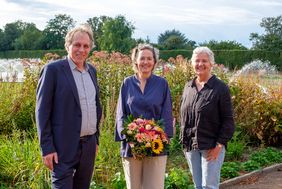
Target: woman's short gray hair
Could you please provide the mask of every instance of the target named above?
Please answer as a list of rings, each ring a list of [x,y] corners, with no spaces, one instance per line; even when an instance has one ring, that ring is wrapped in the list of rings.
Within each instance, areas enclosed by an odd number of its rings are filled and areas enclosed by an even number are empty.
[[[70,30],[67,34],[65,38],[65,47],[67,51],[68,49],[68,47],[72,44],[74,35],[78,32],[82,32],[88,34],[90,41],[90,48],[92,49],[94,46],[94,42],[93,33],[91,28],[90,25],[86,24],[82,24]]]
[[[140,43],[142,44],[138,44],[133,50],[132,48],[132,52],[131,56],[133,69],[136,73],[138,72],[137,63],[137,59],[139,52],[146,49],[152,52],[154,60],[154,67],[153,72],[157,66],[157,64],[159,57],[159,51],[158,49],[153,47],[152,45],[145,43]]]
[[[193,52],[191,60],[193,63],[195,60],[196,55],[203,53],[206,53],[208,55],[209,61],[213,64],[215,64],[214,54],[208,47],[202,46],[204,47],[198,47],[193,50]]]

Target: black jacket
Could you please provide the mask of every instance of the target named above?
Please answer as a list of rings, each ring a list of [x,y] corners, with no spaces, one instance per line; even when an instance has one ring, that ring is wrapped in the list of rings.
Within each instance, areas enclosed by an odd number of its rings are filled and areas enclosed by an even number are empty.
[[[180,115],[180,125],[181,123],[180,141],[189,152],[192,148],[192,139],[196,141],[198,149],[203,150],[207,150],[215,147],[217,142],[226,145],[233,135],[235,129],[233,116],[233,112],[229,88],[226,84],[213,75],[204,86],[201,91],[198,92],[196,87],[195,80],[189,81],[185,86],[183,93],[181,102]]]

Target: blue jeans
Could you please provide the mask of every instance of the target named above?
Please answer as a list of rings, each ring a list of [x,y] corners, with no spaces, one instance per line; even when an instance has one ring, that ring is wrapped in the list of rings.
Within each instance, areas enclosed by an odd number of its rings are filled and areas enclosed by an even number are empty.
[[[188,162],[189,168],[192,175],[195,189],[217,189],[219,188],[220,178],[220,172],[222,165],[224,161],[225,152],[225,148],[223,147],[221,151],[217,160],[215,160],[207,161],[207,154],[208,150],[194,150],[187,152],[185,152],[185,156]]]

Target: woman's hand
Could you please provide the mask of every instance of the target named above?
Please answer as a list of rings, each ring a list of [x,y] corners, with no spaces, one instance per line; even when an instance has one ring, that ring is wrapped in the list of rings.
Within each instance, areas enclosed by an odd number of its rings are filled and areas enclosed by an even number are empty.
[[[218,143],[215,148],[208,150],[207,155],[207,161],[213,160],[217,160],[217,158],[218,158],[223,146],[223,145]]]

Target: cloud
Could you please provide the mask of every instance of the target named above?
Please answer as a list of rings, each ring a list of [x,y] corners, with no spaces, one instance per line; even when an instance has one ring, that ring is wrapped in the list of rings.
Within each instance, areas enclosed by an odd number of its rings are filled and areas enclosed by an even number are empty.
[[[104,15],[114,17],[120,14],[125,16],[128,21],[132,22],[136,28],[134,37],[140,37],[145,38],[148,36],[155,41],[158,35],[168,29],[177,29],[196,40],[202,39],[204,40],[213,38],[220,39],[224,39],[228,38],[245,37],[244,41],[248,40],[249,33],[260,31],[260,24],[262,18],[281,15],[282,5],[282,0],[239,0],[235,1],[227,0],[203,0],[199,1],[191,0],[141,0],[124,0],[120,1],[114,0],[85,0],[81,1],[73,0],[0,0],[0,27],[2,28],[7,23],[13,22],[19,19],[26,22],[34,22],[39,29],[44,29],[48,21],[57,14],[66,14],[71,16],[78,23],[86,22],[88,18]]]

